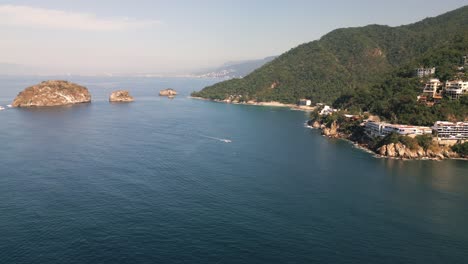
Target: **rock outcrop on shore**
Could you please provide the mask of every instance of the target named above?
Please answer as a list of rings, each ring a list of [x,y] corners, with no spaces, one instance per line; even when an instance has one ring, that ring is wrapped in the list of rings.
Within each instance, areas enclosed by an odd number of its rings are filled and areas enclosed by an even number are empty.
[[[159,92],[159,96],[167,96],[169,97],[177,95],[177,92],[173,89],[169,88],[167,89],[162,90]]]
[[[109,98],[109,102],[133,102],[134,100],[134,98],[130,95],[128,91],[124,90],[119,90],[112,92]]]
[[[28,87],[17,95],[12,104],[13,107],[43,107],[67,105],[91,102],[91,95],[87,88],[71,82],[59,80],[48,80],[50,81],[45,81],[33,86]]]
[[[411,149],[399,142],[397,143],[392,143],[379,147],[376,151],[379,155],[387,157],[406,159],[422,159],[426,158],[435,159],[458,158],[459,156],[458,154],[452,151],[449,147],[443,146],[438,146],[437,149],[429,149],[425,150],[421,147],[417,147],[417,149]]]
[[[361,147],[372,151],[382,157],[385,157],[399,159],[435,159],[440,160],[444,159],[463,158],[459,154],[453,151],[449,146],[440,145],[434,141],[427,149],[423,149],[421,146],[413,147],[413,149],[400,142],[385,144],[378,147],[375,146],[375,142],[371,139],[362,134],[359,140],[357,140],[350,135],[343,132],[339,124],[335,121],[328,125],[328,126],[318,121],[308,120],[308,125],[314,128],[321,129],[322,135],[332,138],[340,138],[349,140],[355,142]]]
[[[335,138],[341,137],[338,131],[338,126],[336,121],[335,121],[328,127],[324,126],[322,129],[322,134],[328,137]]]

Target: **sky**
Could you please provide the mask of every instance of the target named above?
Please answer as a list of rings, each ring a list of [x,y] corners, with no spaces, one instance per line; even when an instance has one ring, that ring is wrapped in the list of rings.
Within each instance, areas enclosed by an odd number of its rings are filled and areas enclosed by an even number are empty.
[[[152,0],[74,0],[0,0],[0,65],[9,65],[14,68],[21,67],[37,73],[60,74],[143,74],[190,73],[204,68],[215,67],[229,61],[256,59],[280,54],[303,43],[315,40],[336,28],[361,26],[371,24],[381,24],[395,26],[411,23],[447,12],[467,4],[466,0],[398,0],[388,1],[368,0],[356,1],[322,0],[215,0],[168,0],[164,1]]]

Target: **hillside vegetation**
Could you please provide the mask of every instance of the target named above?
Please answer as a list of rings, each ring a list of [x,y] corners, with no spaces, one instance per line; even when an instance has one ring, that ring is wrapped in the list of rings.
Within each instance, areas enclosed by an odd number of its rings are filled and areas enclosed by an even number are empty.
[[[285,103],[295,103],[300,98],[309,98],[315,103],[321,102],[352,109],[354,111],[373,111],[393,121],[400,121],[404,123],[415,122],[422,125],[431,122],[436,118],[450,117],[454,119],[464,119],[467,115],[467,103],[465,99],[458,102],[445,102],[434,108],[416,105],[416,97],[421,89],[421,80],[412,76],[415,66],[437,67],[436,75],[444,80],[450,78],[454,70],[454,66],[459,65],[462,56],[468,54],[468,6],[466,6],[434,18],[428,18],[413,24],[396,27],[373,25],[356,28],[347,28],[334,30],[318,40],[301,45],[285,53],[242,79],[236,79],[223,82],[205,88],[199,92],[193,92],[193,96],[222,100],[231,96],[237,97],[241,100],[268,101],[277,101]],[[408,107],[411,103],[415,107]],[[421,119],[421,115],[426,117]]]

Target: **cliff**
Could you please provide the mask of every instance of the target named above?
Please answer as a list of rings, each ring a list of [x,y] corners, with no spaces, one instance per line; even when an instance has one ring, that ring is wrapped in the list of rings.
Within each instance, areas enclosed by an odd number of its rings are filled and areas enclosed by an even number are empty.
[[[109,101],[112,102],[133,102],[134,100],[134,98],[130,95],[128,91],[124,90],[118,90],[113,92],[112,92],[109,98]]]
[[[91,102],[91,96],[87,88],[67,81],[55,80],[49,80],[27,88],[18,94],[18,95],[14,100],[12,104],[13,107],[41,107],[56,106]]]

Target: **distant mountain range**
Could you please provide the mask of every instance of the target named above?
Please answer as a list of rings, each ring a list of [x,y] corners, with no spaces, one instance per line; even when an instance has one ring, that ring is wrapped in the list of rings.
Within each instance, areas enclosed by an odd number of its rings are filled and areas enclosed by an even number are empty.
[[[225,80],[236,78],[241,78],[251,73],[262,66],[276,58],[276,56],[271,56],[262,59],[228,62],[219,67],[203,70],[190,74],[175,74],[153,73],[117,73],[113,74],[107,73],[96,73],[97,76],[115,76],[158,77],[171,77],[176,76],[206,78],[217,78]],[[47,73],[53,72],[53,71],[42,68],[19,64],[0,62],[0,75],[43,75]],[[65,74],[63,73],[54,73],[57,74]]]
[[[278,56],[271,56],[262,59],[241,61],[228,62],[219,67],[195,73],[194,76],[202,78],[219,78],[224,79],[241,78],[251,73],[255,70],[263,66],[274,59]]]

